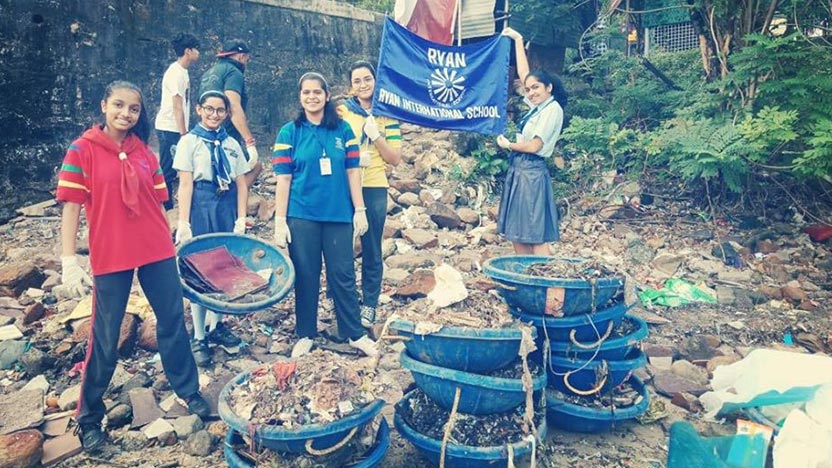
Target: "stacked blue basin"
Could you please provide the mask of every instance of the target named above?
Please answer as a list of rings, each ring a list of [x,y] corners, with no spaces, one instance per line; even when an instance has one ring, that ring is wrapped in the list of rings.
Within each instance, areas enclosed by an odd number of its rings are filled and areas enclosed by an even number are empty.
[[[385,405],[385,401],[379,398],[368,404],[356,413],[328,423],[308,424],[298,428],[288,429],[267,424],[255,425],[234,412],[231,406],[231,394],[235,387],[246,385],[252,376],[251,371],[244,371],[227,383],[220,393],[218,401],[218,415],[229,427],[224,454],[229,466],[245,468],[247,464],[232,448],[246,434],[254,447],[292,455],[302,455],[319,456],[331,453],[341,448],[369,425]],[[363,457],[372,458],[373,463],[354,465],[369,468],[378,466],[389,445],[389,433],[386,424],[377,433],[376,442]]]
[[[520,378],[507,378],[488,375],[506,368],[518,365],[522,331],[516,328],[480,329],[466,327],[446,326],[437,331],[426,334],[418,334],[416,324],[407,320],[396,320],[390,323],[390,330],[406,340],[400,359],[401,366],[410,371],[418,388],[439,406],[448,411],[452,411],[458,388],[457,413],[479,416],[517,411],[526,402],[526,393]],[[445,454],[445,468],[509,467],[509,454],[505,445],[490,447],[473,447],[448,442]],[[433,439],[422,434],[409,424],[397,405],[395,425],[400,434],[417,448],[427,460],[436,465],[440,464],[442,440]],[[536,401],[543,401],[547,375],[541,369],[532,378],[532,389]],[[515,458],[530,452],[534,442],[524,439],[511,444]],[[545,419],[537,430],[538,437],[545,435]],[[536,331],[532,328],[531,337],[535,339]]]
[[[547,410],[550,425],[574,432],[597,432],[608,429],[617,421],[633,418],[645,412],[649,405],[649,395],[643,383],[632,377],[634,371],[647,365],[647,360],[639,345],[648,335],[648,325],[638,317],[627,315],[628,307],[623,300],[624,279],[619,277],[599,275],[587,261],[585,275],[591,279],[546,277],[529,274],[529,268],[537,264],[568,262],[579,268],[585,260],[543,256],[508,256],[489,259],[484,265],[484,272],[500,285],[500,291],[511,307],[511,313],[525,322],[533,324],[537,330],[538,351],[532,356],[546,367],[548,377]],[[625,407],[616,407],[612,402],[613,395],[628,387],[633,403]],[[597,402],[611,402],[606,405]]]

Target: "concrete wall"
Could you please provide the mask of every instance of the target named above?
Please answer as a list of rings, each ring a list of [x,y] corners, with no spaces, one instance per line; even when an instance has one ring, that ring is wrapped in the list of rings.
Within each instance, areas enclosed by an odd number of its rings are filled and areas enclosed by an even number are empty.
[[[381,16],[339,2],[315,0],[0,0],[0,120],[4,137],[0,139],[0,220],[8,217],[8,208],[48,197],[54,171],[70,141],[101,116],[99,104],[105,84],[115,79],[128,79],[143,88],[150,116],[155,117],[162,75],[174,56],[168,42],[177,32],[189,32],[200,38],[202,58],[190,71],[194,87],[204,71],[212,64],[215,52],[223,40],[235,36],[247,41],[255,55],[246,72],[251,126],[260,143],[261,153],[268,150],[278,128],[298,111],[296,81],[304,71],[321,71],[340,92],[347,88],[346,69],[356,59],[376,60],[381,36]]]

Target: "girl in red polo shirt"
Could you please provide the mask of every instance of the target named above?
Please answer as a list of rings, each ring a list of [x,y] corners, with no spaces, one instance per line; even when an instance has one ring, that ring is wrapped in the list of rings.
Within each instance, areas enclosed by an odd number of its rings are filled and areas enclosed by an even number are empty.
[[[190,411],[202,417],[210,416],[210,408],[198,391],[198,371],[189,349],[189,338],[184,322],[182,291],[175,260],[175,252],[162,204],[168,198],[164,178],[157,159],[146,144],[151,129],[140,90],[132,82],[116,81],[107,86],[101,105],[104,125],[95,125],[70,145],[60,170],[57,194],[58,201],[64,202],[62,221],[62,282],[71,291],[82,295],[89,278],[79,265],[75,256],[80,210],[84,207],[88,224],[93,293],[92,328],[87,346],[81,394],[76,415],[85,451],[96,451],[107,439],[101,429],[105,408],[102,397],[110,382],[117,362],[117,346],[120,329],[135,272],[157,319],[157,336],[163,367],[172,387],[178,396],[187,401]]]

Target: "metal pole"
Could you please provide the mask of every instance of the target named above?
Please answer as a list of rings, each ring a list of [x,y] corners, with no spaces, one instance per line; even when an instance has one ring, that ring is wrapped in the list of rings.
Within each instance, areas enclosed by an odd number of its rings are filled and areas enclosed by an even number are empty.
[[[457,46],[461,46],[462,36],[462,0],[456,0],[457,23],[457,29],[458,33],[457,38]]]

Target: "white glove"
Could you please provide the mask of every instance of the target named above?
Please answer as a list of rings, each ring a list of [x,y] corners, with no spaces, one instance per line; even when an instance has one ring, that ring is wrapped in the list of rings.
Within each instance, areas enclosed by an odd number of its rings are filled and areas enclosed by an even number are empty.
[[[256,146],[253,145],[245,147],[249,155],[249,170],[253,170],[255,166],[259,161],[259,155]]]
[[[502,32],[502,35],[516,41],[522,41],[522,35],[518,32],[510,27],[506,27]]]
[[[241,217],[236,219],[233,230],[233,233],[238,234],[245,234],[246,230],[246,221],[245,217]]]
[[[365,168],[370,166],[372,162],[372,154],[370,151],[366,150],[361,150],[360,153],[359,163],[359,167]]]
[[[496,140],[497,145],[501,148],[508,150],[509,150],[510,141],[503,135],[499,135]]]
[[[368,228],[368,222],[366,214],[366,207],[361,207],[356,209],[353,219],[354,236],[361,237],[367,232]]]
[[[90,277],[81,267],[78,263],[75,255],[61,257],[62,269],[62,283],[72,295],[79,297],[85,296],[86,291],[86,287],[91,287],[93,283]]]
[[[377,122],[374,117],[370,114],[365,120],[363,131],[371,141],[374,141],[380,137],[380,133]]]
[[[178,245],[192,238],[193,236],[191,226],[189,222],[183,220],[179,220],[175,238],[175,243]]]
[[[281,248],[285,248],[287,244],[291,243],[291,236],[289,228],[287,224],[286,217],[275,216],[275,223],[274,240],[276,245]]]

